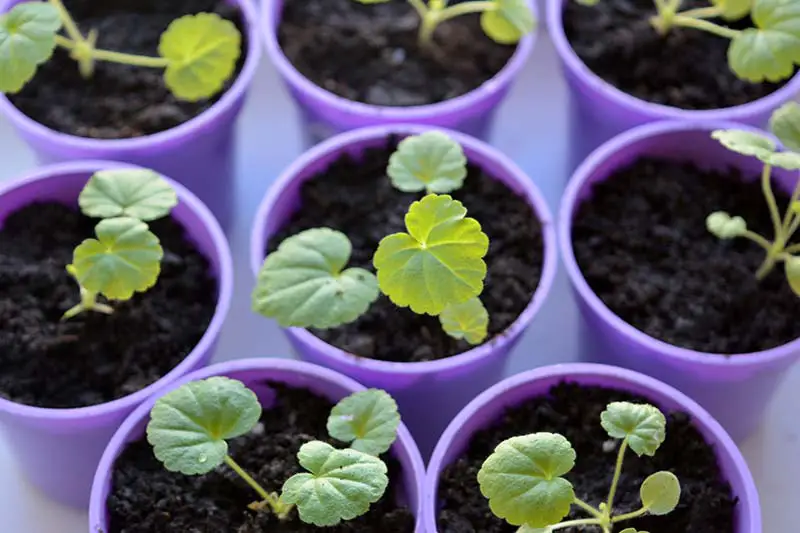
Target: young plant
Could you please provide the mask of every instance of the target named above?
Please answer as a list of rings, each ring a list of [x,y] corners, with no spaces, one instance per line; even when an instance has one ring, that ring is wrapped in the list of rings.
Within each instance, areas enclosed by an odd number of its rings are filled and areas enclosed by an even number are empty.
[[[669,471],[659,471],[646,478],[640,488],[641,508],[635,511],[614,515],[613,508],[625,454],[628,448],[639,456],[653,456],[665,439],[666,421],[664,415],[652,405],[615,402],[608,405],[601,415],[601,425],[612,438],[621,440],[608,498],[596,508],[576,497],[571,483],[562,477],[570,472],[575,465],[576,453],[569,441],[561,435],[544,432],[511,438],[499,444],[483,464],[478,474],[481,493],[488,499],[492,513],[514,526],[520,526],[518,533],[549,533],[574,526],[589,531],[594,527],[604,533],[611,533],[618,524],[647,514],[666,515],[677,507],[681,490],[677,477]],[[561,521],[569,514],[572,505],[580,506],[591,518]],[[626,528],[620,533],[638,533],[634,528]]]
[[[753,132],[738,130],[720,130],[712,132],[712,137],[718,140],[727,148],[738,153],[758,158],[764,165],[761,177],[761,186],[769,211],[774,234],[771,240],[748,229],[746,221],[740,216],[732,216],[722,211],[713,213],[706,218],[707,229],[717,237],[724,240],[742,237],[750,240],[764,249],[766,256],[755,275],[758,280],[765,278],[773,269],[777,263],[783,263],[788,282],[793,291],[800,297],[800,259],[795,254],[800,251],[800,244],[788,244],[800,225],[800,179],[796,184],[785,213],[781,216],[776,201],[771,182],[772,167],[777,167],[789,170],[800,170],[800,106],[792,101],[773,112],[770,123],[771,129],[787,150],[779,152],[775,144],[770,138]]]
[[[34,77],[38,66],[49,60],[57,46],[67,50],[85,78],[92,77],[96,61],[106,61],[139,67],[163,69],[166,87],[180,100],[197,101],[209,98],[217,94],[234,72],[241,52],[241,36],[235,25],[215,14],[205,13],[185,16],[173,21],[161,37],[157,57],[143,56],[99,49],[96,46],[98,35],[95,29],[83,34],[60,0],[20,2],[5,14],[0,15],[0,93],[17,93]],[[65,35],[59,33],[63,26]]]
[[[295,507],[301,521],[320,527],[330,526],[361,516],[369,510],[369,506],[380,499],[388,486],[387,467],[378,456],[388,451],[395,440],[400,420],[395,401],[383,390],[371,389],[353,394],[340,401],[332,410],[326,426],[331,438],[350,444],[349,449],[338,449],[322,441],[311,441],[302,445],[296,455],[300,464],[307,471],[293,476],[284,482],[280,493],[268,491],[229,456],[228,440],[250,433],[261,418],[262,408],[256,395],[241,382],[224,377],[213,377],[206,380],[191,382],[165,395],[155,403],[147,429],[147,437],[157,459],[162,462],[167,470],[188,475],[205,474],[224,464],[238,474],[262,499],[250,505],[253,510],[269,510],[282,520],[287,520]]]
[[[686,27],[708,32],[731,40],[728,52],[728,62],[731,69],[739,78],[752,82],[777,82],[790,77],[795,72],[795,65],[800,64],[800,2],[793,0],[710,0],[710,6],[681,11],[682,0],[653,0],[657,12],[650,20],[651,25],[664,36],[674,27]],[[750,15],[756,27],[738,30],[712,22],[708,19],[721,18],[727,21],[737,21]],[[575,0],[584,5],[595,5],[601,0]]]

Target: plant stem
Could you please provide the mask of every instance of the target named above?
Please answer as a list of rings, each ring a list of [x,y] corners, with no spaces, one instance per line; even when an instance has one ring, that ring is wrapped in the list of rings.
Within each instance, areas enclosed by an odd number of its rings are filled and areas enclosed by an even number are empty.
[[[453,18],[467,14],[474,13],[481,13],[496,10],[497,8],[497,3],[485,0],[478,0],[465,2],[448,7],[441,10],[438,15],[438,22],[440,23]]]
[[[603,514],[598,510],[589,504],[576,497],[573,502],[573,503],[577,505],[583,509],[588,513],[596,518],[600,519],[603,518]]]
[[[800,180],[799,180],[793,192],[788,205],[783,221],[783,225],[782,226],[785,233],[787,231],[794,216],[796,216],[792,209],[792,205],[797,201],[800,194]]]
[[[766,239],[752,231],[747,230],[739,236],[749,239],[754,242],[764,249],[769,253],[773,248],[773,244]]]
[[[716,18],[722,16],[722,11],[719,7],[715,6],[708,6],[710,7],[699,8],[687,10],[676,14],[681,16],[694,18],[695,19],[701,19]]]
[[[644,507],[636,511],[616,516],[611,519],[612,523],[616,523],[636,518],[647,514],[648,509]]]
[[[776,261],[776,254],[770,251],[762,264],[757,271],[755,276],[758,281],[763,280],[771,271],[775,265]]]
[[[549,527],[551,531],[564,528],[580,526],[589,525],[595,525],[603,527],[600,521],[596,519],[578,519],[564,522],[550,526]]]
[[[613,478],[609,493],[607,504],[607,513],[611,513],[613,506],[615,496],[620,477],[623,464],[624,455],[628,445],[627,437],[621,443],[618,454]]]
[[[422,48],[427,48],[431,46],[433,41],[433,37],[435,30],[438,25],[438,20],[437,13],[429,12],[422,20],[419,33],[419,43]]]
[[[784,251],[785,254],[790,255],[796,252],[800,252],[800,244],[795,244],[793,245],[785,248]]]
[[[87,290],[80,286],[81,301],[80,303],[71,308],[63,314],[61,320],[68,320],[80,314],[85,311],[92,311],[107,314],[113,314],[114,310],[108,305],[97,302],[97,298],[98,294]]]
[[[88,54],[96,60],[98,60],[143,67],[158,68],[166,68],[169,64],[169,60],[159,57],[140,56],[136,55],[96,49],[88,48]],[[77,50],[81,47],[81,43],[76,43],[62,36],[56,35],[56,42],[57,45],[71,51]]]
[[[224,462],[233,470],[252,488],[256,491],[263,500],[267,503],[278,518],[283,519],[287,516],[292,507],[291,505],[287,505],[281,501],[279,497],[275,494],[270,494],[262,487],[241,467],[229,456],[226,455]]]
[[[693,28],[704,31],[725,38],[732,39],[736,37],[740,34],[740,30],[735,30],[707,21],[685,16],[684,15],[676,14],[671,21],[671,25]]]
[[[764,196],[768,206],[775,234],[775,240],[777,241],[783,237],[782,224],[779,212],[773,191],[771,185],[771,165],[765,164],[762,172],[761,181],[762,192]]]
[[[49,2],[58,12],[64,26],[66,32],[73,41],[78,42],[83,42],[84,38],[76,24],[63,4],[61,0],[49,0]]]
[[[423,20],[427,17],[428,11],[427,7],[422,0],[408,0],[409,2]]]

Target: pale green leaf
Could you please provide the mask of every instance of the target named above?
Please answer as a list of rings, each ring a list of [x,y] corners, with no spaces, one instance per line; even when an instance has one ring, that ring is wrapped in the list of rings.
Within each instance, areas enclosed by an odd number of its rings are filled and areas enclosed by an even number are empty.
[[[643,531],[639,531],[634,528],[627,528],[623,530],[619,533],[647,533],[649,532]]]
[[[400,142],[397,149],[390,158],[387,173],[394,187],[405,192],[447,193],[458,189],[462,186],[467,174],[467,160],[460,145],[446,134],[438,131],[431,131],[419,135],[408,137]]]
[[[577,3],[586,6],[591,6],[589,7],[596,6],[599,2],[599,0],[575,0]]]
[[[55,37],[62,24],[57,9],[47,2],[36,2],[17,3],[8,13],[0,15],[0,93],[17,93],[33,77],[38,66],[46,61],[51,57],[55,47]]]
[[[740,236],[747,231],[747,226],[745,220],[739,216],[732,217],[726,212],[719,211],[709,215],[706,220],[706,227],[709,232],[721,239],[731,239]]]
[[[752,6],[753,0],[711,0],[711,3],[722,11],[722,17],[730,21],[738,20],[748,15],[750,12]]]
[[[370,389],[355,393],[341,400],[332,410],[327,422],[327,429],[331,437],[350,444],[350,448],[372,455],[377,456],[387,451],[397,438],[397,430],[401,420],[396,402],[387,392],[377,389]]]
[[[800,169],[800,154],[793,152],[777,152],[768,157],[765,162],[773,166],[788,170],[796,170]]]
[[[793,102],[788,102],[776,110],[772,115],[770,121],[770,129],[779,139],[786,149],[796,152],[800,152],[800,104]]]
[[[147,440],[153,447],[156,458],[163,463],[166,469],[188,475],[206,474],[222,464],[228,452],[227,441],[250,432],[260,419],[262,408],[256,395],[241,382],[224,377],[212,377],[204,380],[191,382],[166,394],[157,401],[152,409],[147,429]]]
[[[552,528],[548,527],[542,528],[535,528],[527,525],[523,525],[518,529],[516,533],[551,533],[553,532]]]
[[[666,434],[666,420],[663,414],[656,407],[646,404],[635,404],[627,402],[612,402],[601,414],[601,425],[611,437],[619,439],[626,439],[630,448],[639,456],[645,455],[653,456],[658,448],[665,439]]]
[[[798,296],[800,296],[800,258],[794,257],[790,257],[785,262],[785,272],[787,280],[793,292]]]
[[[524,36],[533,32],[536,22],[532,12],[525,0],[491,0],[497,8],[481,13],[481,26],[486,35],[499,44],[515,44]]]
[[[153,171],[144,169],[101,170],[92,176],[79,196],[79,204],[84,214],[97,218],[108,218],[125,216],[145,221],[151,221],[166,216],[178,202],[176,193],[165,179]]]
[[[730,150],[744,155],[753,156],[763,161],[767,160],[776,151],[776,146],[774,142],[763,135],[751,132],[739,130],[717,130],[712,133],[712,137],[718,141]]]
[[[443,330],[450,336],[457,339],[463,339],[473,345],[481,344],[485,339],[488,333],[489,315],[479,298],[475,297],[460,304],[456,304],[446,307],[439,316]]]
[[[647,509],[650,514],[657,515],[666,515],[673,511],[677,506],[680,500],[681,488],[679,480],[673,473],[666,471],[659,471],[647,477],[640,488],[640,495],[643,506]]]

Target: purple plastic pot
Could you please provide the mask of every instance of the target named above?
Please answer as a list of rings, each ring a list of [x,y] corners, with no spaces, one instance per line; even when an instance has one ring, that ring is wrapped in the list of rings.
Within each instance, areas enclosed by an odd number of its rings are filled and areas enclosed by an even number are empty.
[[[264,382],[275,381],[294,387],[306,388],[335,402],[351,394],[365,389],[365,387],[349,378],[325,368],[303,362],[271,358],[239,360],[216,364],[188,375],[161,391],[158,396],[189,382],[216,376],[224,376],[241,381],[257,393],[263,406],[268,409],[274,398],[274,393]],[[89,510],[89,533],[106,533],[109,528],[106,501],[111,490],[114,463],[128,443],[141,439],[144,435],[150,412],[158,397],[152,397],[138,408],[122,425],[108,444],[96,473],[91,493],[91,502]],[[421,514],[423,483],[425,475],[424,464],[414,440],[406,427],[402,423],[398,430],[398,437],[390,451],[402,466],[405,501],[412,513],[418,517],[414,533],[423,533]]]
[[[73,136],[55,131],[33,120],[19,111],[4,95],[0,94],[0,112],[7,117],[34,152],[39,164],[91,159],[121,161],[153,169],[186,186],[208,205],[224,228],[228,227],[233,212],[235,168],[235,124],[245,100],[246,93],[254,77],[261,54],[257,11],[250,0],[229,0],[240,7],[248,29],[247,34],[248,45],[246,62],[238,78],[217,103],[197,117],[175,128],[156,134],[138,138],[117,140],[102,140]],[[29,0],[0,0],[0,13],[8,11],[13,5]]]
[[[544,367],[519,374],[507,379],[481,394],[462,410],[447,428],[435,449],[427,472],[423,505],[424,526],[427,533],[437,533],[436,519],[438,514],[438,490],[439,478],[445,468],[459,458],[476,432],[489,427],[502,416],[504,411],[531,399],[547,394],[550,388],[566,380],[586,386],[597,386],[621,390],[644,397],[665,412],[683,412],[688,414],[708,444],[715,450],[718,464],[725,479],[729,482],[738,501],[734,533],[762,533],[762,521],[758,493],[748,465],[732,439],[711,415],[687,396],[660,381],[632,371],[603,365],[587,364],[562,364]]]
[[[559,246],[584,320],[582,335],[582,357],[587,360],[617,365],[657,377],[695,399],[717,419],[736,440],[744,439],[756,430],[774,393],[800,354],[800,339],[779,347],[761,352],[730,356],[697,352],[671,345],[646,335],[614,314],[589,287],[578,266],[572,248],[572,219],[579,204],[590,198],[592,185],[605,179],[616,170],[631,163],[641,156],[656,156],[692,162],[706,168],[724,169],[731,167],[739,168],[748,179],[758,179],[763,165],[756,159],[731,152],[709,136],[712,130],[738,128],[758,130],[731,123],[719,122],[691,124],[671,121],[641,126],[614,138],[596,150],[576,171],[567,187],[562,202],[559,221]],[[775,169],[773,173],[781,187],[792,190],[799,174]]]
[[[29,480],[49,497],[63,504],[83,508],[87,507],[93,474],[106,445],[116,429],[135,408],[162,386],[208,363],[214,351],[221,328],[229,309],[233,287],[232,258],[225,236],[210,211],[188,190],[175,182],[171,182],[179,198],[179,204],[171,213],[186,229],[189,237],[207,258],[217,279],[219,293],[215,313],[204,336],[182,362],[160,380],[135,393],[105,404],[73,409],[53,409],[28,406],[0,398],[0,426],[16,461]],[[133,166],[124,164],[98,161],[86,161],[47,166],[37,170],[18,180],[0,184],[0,231],[7,215],[35,201],[59,201],[77,207],[77,198],[90,176],[97,170]]]
[[[433,105],[404,107],[384,107],[355,102],[336,95],[318,86],[302,75],[284,55],[276,33],[282,14],[283,0],[274,0],[262,3],[262,25],[266,49],[271,62],[275,65],[297,104],[300,115],[305,146],[310,147],[336,134],[362,127],[385,124],[411,123],[428,125],[460,131],[486,141],[490,135],[495,112],[505,97],[531,53],[537,33],[527,36],[520,41],[516,51],[505,67],[493,78],[466,95]],[[534,0],[526,0],[537,18],[538,11]]]
[[[559,55],[565,77],[570,89],[570,129],[571,171],[595,148],[615,135],[633,127],[658,120],[671,119],[689,121],[734,121],[758,127],[765,127],[772,111],[795,96],[800,90],[800,75],[797,75],[779,90],[763,98],[747,104],[723,109],[696,111],[686,110],[641,100],[618,89],[595,74],[586,66],[573,50],[564,32],[562,12],[567,2],[577,0],[547,0],[547,23],[549,33]]]
[[[394,363],[358,357],[328,344],[304,329],[292,328],[284,330],[299,358],[342,372],[367,386],[388,390],[398,402],[405,421],[415,437],[424,457],[428,457],[440,433],[458,411],[478,393],[502,378],[509,354],[538,311],[550,291],[556,271],[555,235],[549,210],[543,198],[530,179],[513,162],[485,143],[454,132],[447,132],[462,145],[470,162],[480,166],[527,200],[541,223],[544,236],[545,253],[541,279],[533,298],[518,319],[503,333],[486,344],[453,357],[435,361],[418,363]],[[310,150],[293,163],[270,188],[256,215],[251,239],[251,267],[256,276],[265,258],[267,239],[279,230],[301,206],[299,194],[302,183],[326,168],[345,153],[357,156],[370,147],[385,145],[388,135],[408,136],[432,129],[424,126],[391,125],[363,129],[339,135]]]

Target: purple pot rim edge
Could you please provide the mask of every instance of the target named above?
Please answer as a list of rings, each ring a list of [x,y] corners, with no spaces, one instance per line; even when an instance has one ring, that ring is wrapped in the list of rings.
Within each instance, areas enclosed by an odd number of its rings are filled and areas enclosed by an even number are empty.
[[[561,258],[571,283],[579,298],[591,308],[593,312],[627,339],[639,346],[646,346],[650,351],[663,354],[669,358],[698,366],[722,368],[738,368],[757,367],[794,356],[800,349],[800,338],[774,348],[758,352],[730,355],[701,352],[672,345],[650,336],[627,323],[606,306],[588,285],[575,258],[572,245],[572,217],[579,202],[578,197],[587,180],[593,176],[596,169],[612,156],[644,139],[672,133],[683,132],[712,131],[718,129],[740,129],[770,135],[757,128],[727,121],[658,121],[633,128],[614,137],[596,149],[576,170],[568,183],[562,198],[558,219],[558,242]]]
[[[538,188],[519,166],[506,156],[486,143],[461,133],[441,128],[408,124],[388,124],[362,128],[339,134],[313,147],[298,158],[278,177],[268,190],[256,213],[251,233],[250,256],[252,273],[257,278],[263,259],[263,247],[266,240],[266,219],[286,187],[310,164],[332,152],[343,152],[348,146],[375,139],[381,139],[393,134],[408,135],[434,130],[443,131],[456,140],[469,152],[481,153],[482,157],[495,160],[506,170],[512,181],[522,189],[522,194],[531,206],[541,225],[544,244],[544,259],[539,283],[531,299],[523,311],[505,331],[486,343],[462,353],[446,358],[433,361],[397,363],[365,358],[358,358],[325,342],[303,328],[285,328],[286,333],[306,345],[325,353],[329,357],[349,367],[387,375],[421,375],[465,367],[476,361],[487,358],[515,337],[514,333],[524,330],[538,313],[550,292],[555,281],[559,255],[553,217],[545,200]]]
[[[285,370],[303,374],[316,380],[331,382],[353,392],[366,390],[366,387],[349,377],[324,367],[310,363],[290,359],[268,358],[249,358],[218,363],[195,371],[173,382],[161,392],[165,393],[188,382],[238,371],[267,370]],[[122,448],[127,444],[127,440],[132,431],[148,416],[152,407],[162,394],[149,397],[127,418],[116,432],[105,449],[94,476],[91,493],[89,512],[89,533],[95,533],[99,530],[94,528],[100,522],[105,510],[104,487],[107,473],[111,471]],[[400,423],[396,444],[405,450],[412,464],[403,464],[403,468],[409,468],[410,477],[414,479],[418,486],[418,495],[415,533],[422,533],[421,525],[423,521],[425,466],[415,441],[405,424]]]
[[[414,122],[429,120],[444,114],[459,113],[468,109],[508,86],[517,76],[531,55],[534,45],[540,31],[538,27],[530,34],[520,40],[514,53],[505,66],[492,78],[477,88],[461,96],[443,102],[419,106],[398,107],[380,106],[358,102],[339,96],[318,86],[299,72],[284,54],[273,29],[276,25],[276,14],[272,12],[273,2],[263,1],[261,9],[261,25],[264,45],[271,62],[289,85],[321,102],[326,106],[368,119],[377,120]],[[539,16],[536,0],[525,0],[540,25],[544,19]]]
[[[571,46],[564,32],[562,12],[564,4],[573,0],[547,0],[546,15],[548,32],[564,67],[587,86],[601,94],[615,105],[641,115],[657,117],[661,119],[704,120],[741,120],[753,115],[764,114],[790,100],[800,91],[800,72],[797,73],[779,89],[766,96],[745,104],[724,108],[704,110],[687,110],[646,101],[635,97],[611,85],[589,69],[577,55]]]
[[[72,135],[54,130],[34,120],[23,113],[13,105],[6,95],[0,93],[0,115],[4,115],[20,130],[27,134],[49,139],[59,145],[72,150],[113,150],[123,152],[146,150],[160,145],[178,142],[191,137],[198,131],[213,127],[218,118],[229,111],[246,92],[254,79],[260,60],[262,48],[258,28],[258,13],[251,0],[229,0],[237,5],[241,10],[247,30],[248,48],[244,66],[233,84],[218,101],[205,111],[191,119],[177,126],[161,132],[136,138],[116,139],[97,139]],[[6,12],[12,4],[16,4],[20,0],[0,0],[0,13]]]
[[[652,377],[627,369],[607,365],[588,363],[564,363],[532,369],[507,378],[486,390],[475,398],[457,414],[440,437],[428,465],[426,476],[423,518],[427,533],[436,533],[436,497],[440,473],[445,466],[444,459],[457,434],[472,416],[505,392],[535,381],[555,378],[580,383],[582,378],[602,377],[616,381],[619,388],[624,389],[626,383],[635,383],[653,391],[656,396],[664,397],[679,406],[681,410],[689,414],[696,427],[702,428],[718,459],[722,453],[727,455],[742,479],[744,493],[739,495],[743,511],[751,517],[755,531],[761,532],[762,515],[758,493],[752,473],[740,450],[722,426],[702,407],[680,391]]]
[[[33,420],[50,421],[68,421],[102,417],[110,413],[132,409],[166,385],[178,378],[197,363],[200,358],[211,349],[227,317],[233,297],[233,260],[228,242],[218,222],[207,207],[186,187],[164,176],[177,193],[180,204],[185,205],[203,224],[212,238],[215,253],[219,262],[219,272],[217,276],[218,295],[214,313],[205,333],[194,347],[179,363],[157,381],[136,392],[109,402],[85,407],[61,409],[31,406],[0,398],[0,412]],[[43,166],[19,178],[0,184],[0,201],[10,191],[42,181],[56,180],[65,175],[86,173],[91,174],[103,168],[143,168],[136,165],[102,160],[84,160]],[[186,227],[189,236],[191,231]]]

